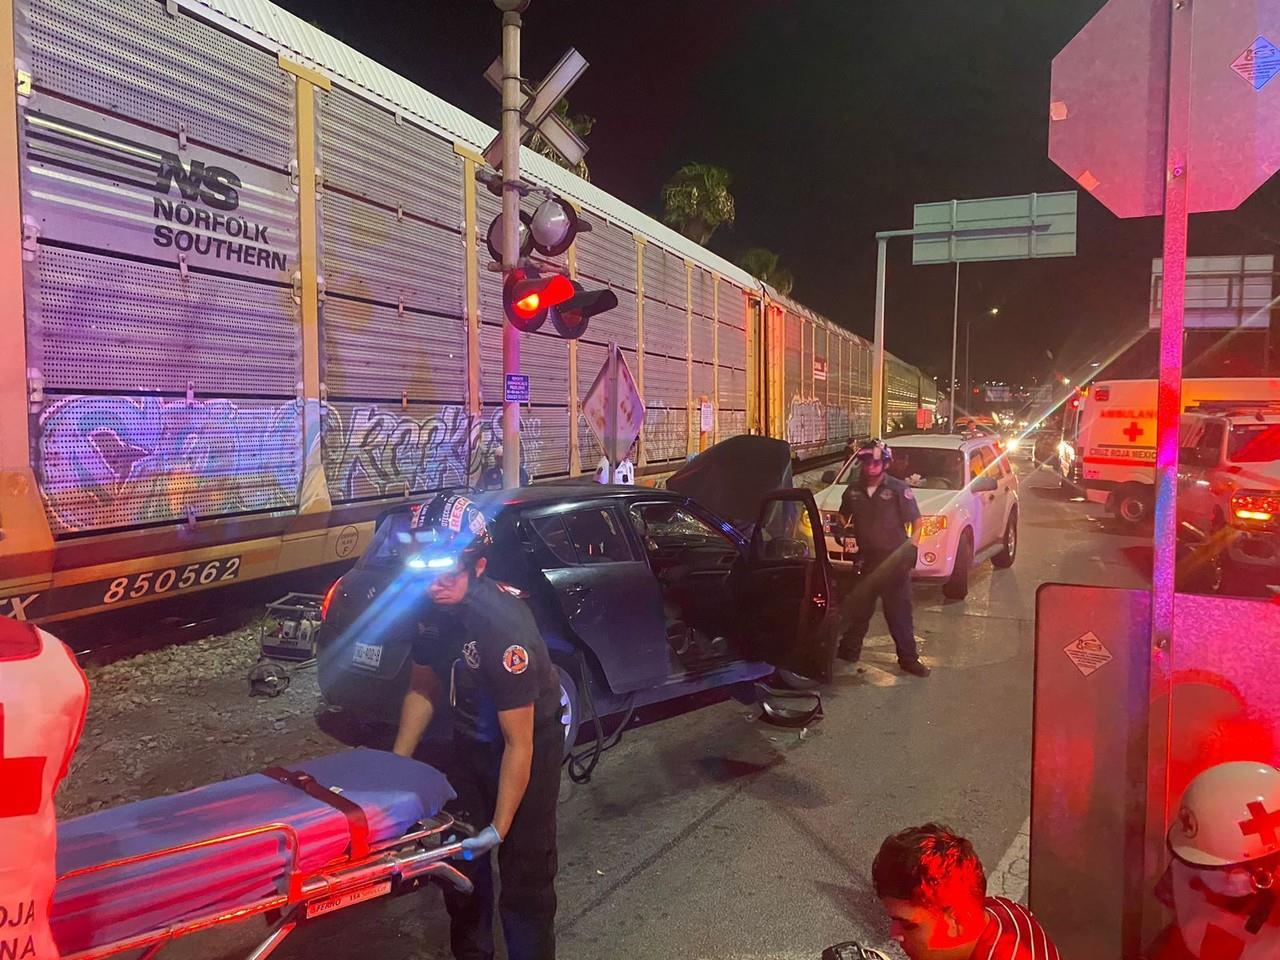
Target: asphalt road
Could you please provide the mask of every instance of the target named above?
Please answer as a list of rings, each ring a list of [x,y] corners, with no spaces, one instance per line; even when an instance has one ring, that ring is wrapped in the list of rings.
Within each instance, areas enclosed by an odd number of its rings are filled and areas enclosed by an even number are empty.
[[[630,731],[584,787],[564,782],[560,812],[559,955],[564,960],[598,960],[609,957],[738,960],[816,960],[825,945],[850,938],[886,947],[888,931],[868,882],[871,859],[885,835],[905,826],[938,819],[969,835],[987,866],[993,890],[1016,898],[1025,895],[1035,591],[1046,580],[1141,587],[1150,555],[1143,542],[1089,516],[1091,508],[1058,492],[1047,475],[1023,477],[1020,556],[1011,570],[976,572],[967,601],[944,603],[938,586],[916,586],[916,631],[934,676],[921,680],[899,672],[882,618],[874,619],[861,673],[846,664],[825,696],[825,717],[804,734],[763,725],[752,710],[730,700],[688,710]],[[426,892],[346,910],[305,927],[284,943],[276,957],[325,956],[334,960],[447,958],[447,927],[438,892]],[[234,944],[263,931],[259,920],[242,929],[183,955],[231,956]]]

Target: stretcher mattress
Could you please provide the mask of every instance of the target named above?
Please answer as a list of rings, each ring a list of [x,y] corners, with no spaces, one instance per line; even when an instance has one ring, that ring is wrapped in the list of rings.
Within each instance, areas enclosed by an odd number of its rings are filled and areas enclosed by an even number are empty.
[[[234,841],[63,880],[56,889],[51,919],[55,938],[62,953],[67,954],[160,929],[221,909],[229,910],[287,890],[292,859],[284,836],[275,833],[240,838]],[[277,823],[290,825],[298,837],[298,870],[305,875],[346,861],[353,836],[346,813],[296,787],[260,773],[174,795],[142,801],[77,818],[58,825],[57,875],[92,866]],[[455,795],[442,774],[430,766],[381,751],[357,749],[289,766],[287,770],[304,772],[360,807],[367,822],[370,846],[384,845],[412,831],[417,823],[435,817]]]

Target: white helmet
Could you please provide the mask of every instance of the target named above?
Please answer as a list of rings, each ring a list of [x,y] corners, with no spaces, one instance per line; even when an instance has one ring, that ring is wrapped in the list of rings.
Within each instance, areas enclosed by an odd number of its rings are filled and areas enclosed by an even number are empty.
[[[1187,864],[1200,867],[1220,867],[1247,863],[1280,853],[1280,770],[1266,763],[1242,761],[1219,764],[1200,773],[1184,791],[1177,817],[1168,832],[1168,844],[1173,855]]]

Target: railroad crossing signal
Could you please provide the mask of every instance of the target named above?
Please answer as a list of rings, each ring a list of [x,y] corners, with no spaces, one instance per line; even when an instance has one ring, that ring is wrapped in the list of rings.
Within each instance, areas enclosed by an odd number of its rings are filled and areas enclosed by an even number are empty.
[[[1053,60],[1050,101],[1049,158],[1119,217],[1157,216],[1163,212],[1165,181],[1165,119],[1170,41],[1169,0],[1111,0]],[[1188,206],[1190,213],[1235,209],[1280,167],[1280,81],[1274,79],[1280,65],[1280,5],[1249,0],[1217,0],[1193,12],[1190,103]]]
[[[521,105],[521,142],[523,143],[536,131],[572,166],[576,166],[586,154],[588,147],[554,112],[555,107],[586,70],[588,63],[575,49],[570,48],[557,64],[536,88],[521,81],[523,101]],[[485,161],[495,169],[501,170],[503,153],[502,136],[500,132],[484,150]],[[503,75],[503,64],[499,56],[486,71],[483,77],[501,93]]]
[[[583,286],[559,273],[543,276],[538,268],[530,266],[510,271],[504,283],[503,292],[504,309],[508,320],[523,333],[536,332],[549,317],[558,334],[565,339],[577,339],[585,333],[590,317],[618,306],[617,296],[610,290],[586,290]]]

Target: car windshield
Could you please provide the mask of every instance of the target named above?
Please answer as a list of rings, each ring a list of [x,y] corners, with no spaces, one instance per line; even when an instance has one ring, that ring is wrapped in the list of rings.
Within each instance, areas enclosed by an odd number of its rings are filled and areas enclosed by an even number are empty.
[[[903,480],[913,487],[925,489],[960,490],[965,484],[963,454],[957,450],[899,446],[893,448],[893,461],[889,469],[890,474]],[[856,458],[846,466],[837,479],[838,483],[851,484],[856,476],[857,464]]]
[[[1258,423],[1232,426],[1227,459],[1237,463],[1260,463],[1280,460],[1280,423]]]

